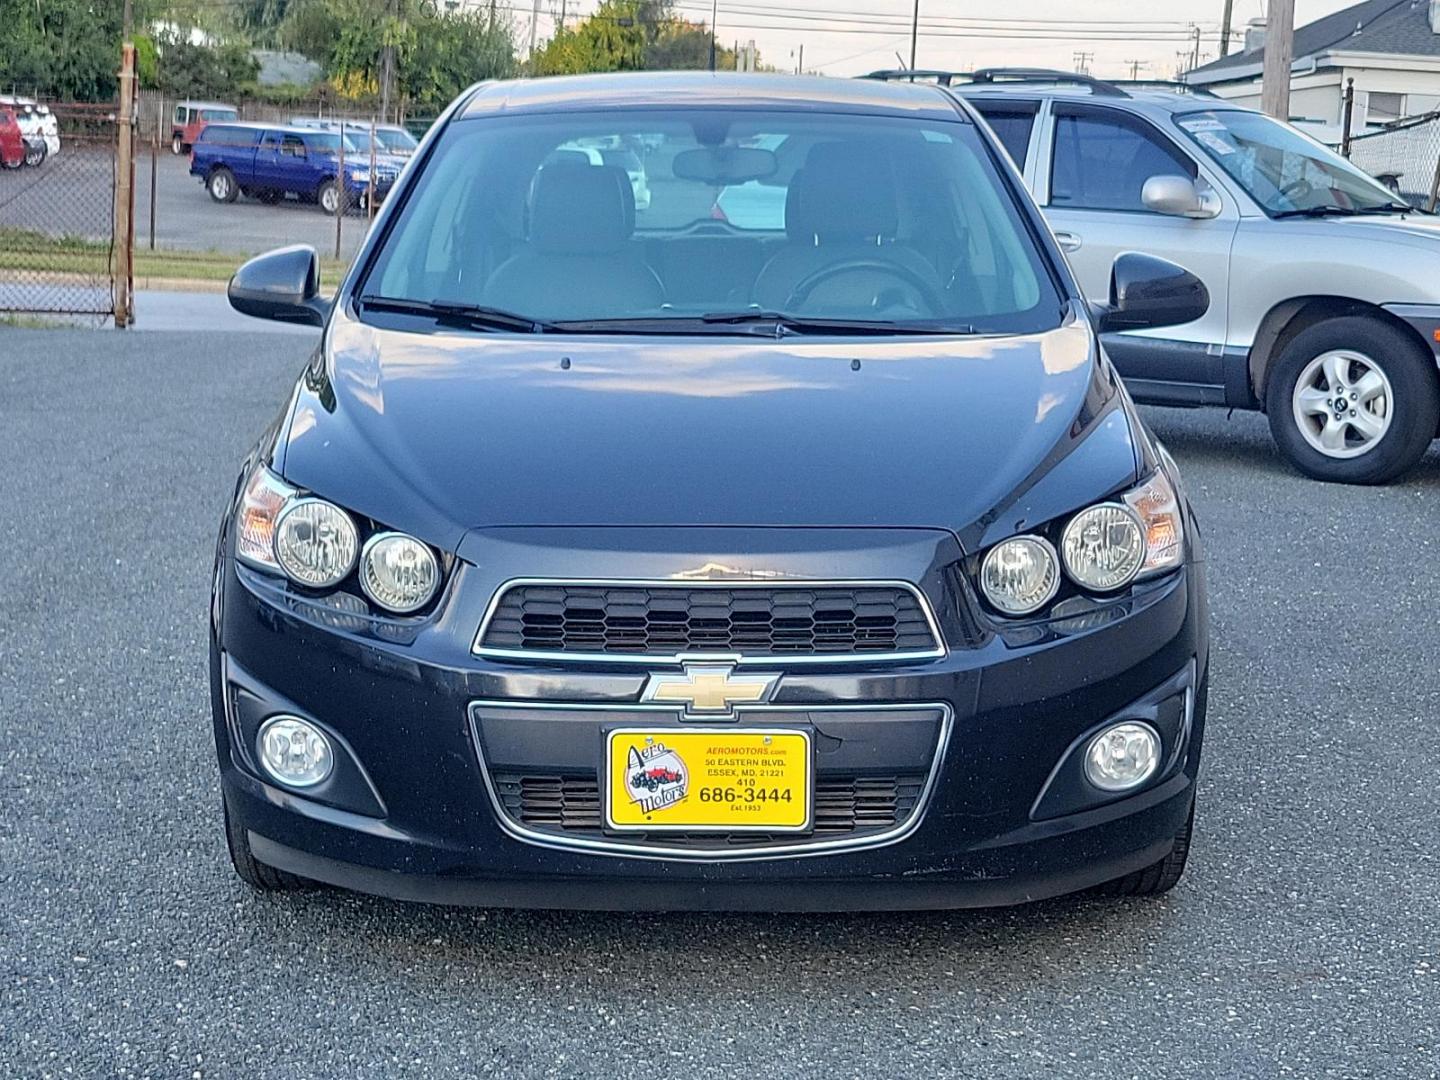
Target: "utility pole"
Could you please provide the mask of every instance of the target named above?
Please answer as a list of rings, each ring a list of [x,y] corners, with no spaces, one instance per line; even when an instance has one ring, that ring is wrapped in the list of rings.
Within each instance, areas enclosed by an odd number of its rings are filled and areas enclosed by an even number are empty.
[[[796,67],[796,75],[804,73],[803,61],[804,47],[803,41],[798,47],[798,55]]]
[[[1200,63],[1201,29],[1198,25],[1192,24],[1193,42],[1193,52],[1190,70],[1193,70],[1199,67]]]
[[[909,69],[913,72],[916,68],[918,40],[918,23],[920,7],[920,0],[915,0],[912,21],[912,29],[910,55]]]
[[[1072,53],[1072,59],[1075,66],[1076,74],[1089,75],[1089,64],[1094,55],[1094,52],[1080,51],[1076,51]]]
[[[1124,61],[1130,66],[1130,75],[1131,81],[1138,81],[1139,71],[1143,61],[1135,59]]]
[[[1223,10],[1219,46],[1219,58],[1224,58],[1229,52],[1234,0],[1225,0]]]
[[[537,38],[538,22],[540,14],[540,0],[533,0],[532,15],[530,23],[527,59],[533,60],[536,47]]]
[[[1261,103],[1262,111],[1281,121],[1287,121],[1289,116],[1291,70],[1293,58],[1294,12],[1294,0],[1269,0],[1264,52]]]
[[[711,40],[710,41],[709,70],[713,73],[717,68],[718,43],[717,39],[718,29],[718,0],[712,0]]]

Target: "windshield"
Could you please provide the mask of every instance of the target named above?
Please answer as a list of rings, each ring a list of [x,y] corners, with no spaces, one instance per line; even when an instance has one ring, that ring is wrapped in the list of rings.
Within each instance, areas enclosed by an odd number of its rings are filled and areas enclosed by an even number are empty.
[[[234,121],[237,117],[237,112],[232,109],[207,109],[201,111],[201,118],[207,121]]]
[[[1385,207],[1396,202],[1394,194],[1342,158],[1290,126],[1259,113],[1235,110],[1219,110],[1177,115],[1174,120],[1180,129],[1272,216],[1332,208],[1343,211]]]
[[[869,324],[895,331],[1030,332],[1057,326],[1062,304],[1028,231],[973,126],[965,122],[782,112],[647,110],[468,119],[452,123],[402,209],[360,291],[369,297],[478,306],[539,322],[645,322],[649,332],[737,325],[780,315]]]
[[[418,145],[417,140],[406,131],[398,129],[379,128],[376,132],[376,137],[382,148],[389,149],[393,151],[413,151]]]

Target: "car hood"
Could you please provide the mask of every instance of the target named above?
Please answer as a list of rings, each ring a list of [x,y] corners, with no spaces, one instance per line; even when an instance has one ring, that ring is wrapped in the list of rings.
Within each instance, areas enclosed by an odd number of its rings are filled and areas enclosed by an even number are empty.
[[[1326,224],[1338,225],[1346,230],[1345,235],[1351,235],[1370,240],[1388,241],[1425,246],[1438,250],[1435,245],[1440,242],[1440,216],[1398,213],[1381,216],[1342,217],[1319,219]]]
[[[1109,368],[1097,360],[1089,323],[1074,313],[1059,329],[1029,336],[888,338],[590,337],[404,332],[363,325],[337,309],[323,349],[303,378],[274,459],[288,481],[452,551],[467,530],[495,526],[609,526],[944,527],[971,549],[994,530],[1013,531],[1107,494],[1136,476],[1137,446]]]

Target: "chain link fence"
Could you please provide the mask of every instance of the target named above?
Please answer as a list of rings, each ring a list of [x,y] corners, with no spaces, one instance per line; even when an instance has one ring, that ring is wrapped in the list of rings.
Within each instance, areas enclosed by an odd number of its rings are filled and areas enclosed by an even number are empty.
[[[1435,183],[1440,154],[1440,111],[1398,121],[1382,130],[1353,136],[1350,141],[1350,160],[1361,169],[1385,183],[1413,205],[1433,209]]]
[[[22,162],[0,169],[0,312],[106,317],[114,313],[116,262],[114,244],[118,124],[114,104],[49,103],[10,109],[26,114],[22,130],[27,152]]]

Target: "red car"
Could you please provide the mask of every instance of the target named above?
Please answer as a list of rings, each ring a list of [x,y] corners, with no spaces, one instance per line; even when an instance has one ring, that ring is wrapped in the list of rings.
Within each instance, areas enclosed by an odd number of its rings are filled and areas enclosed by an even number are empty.
[[[669,783],[678,783],[682,778],[681,773],[672,769],[660,767],[645,770],[632,776],[631,785],[636,788],[644,788],[653,792],[663,785]]]
[[[15,112],[9,105],[0,106],[0,165],[10,169],[18,168],[25,162],[25,144]]]

